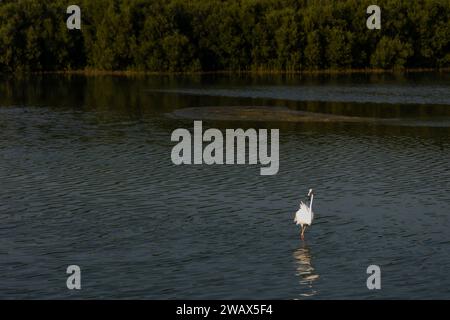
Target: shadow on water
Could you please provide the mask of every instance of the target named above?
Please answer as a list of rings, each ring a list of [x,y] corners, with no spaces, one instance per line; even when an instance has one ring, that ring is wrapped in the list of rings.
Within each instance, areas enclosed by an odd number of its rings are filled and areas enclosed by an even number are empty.
[[[163,112],[171,112],[179,108],[213,106],[273,106],[286,107],[293,110],[347,116],[378,118],[397,118],[432,119],[438,117],[450,118],[450,92],[448,84],[449,76],[445,74],[426,74],[394,76],[382,75],[368,75],[308,77],[298,76],[294,77],[276,76],[267,77],[249,76],[236,77],[221,75],[176,76],[144,76],[138,77],[61,75],[31,76],[20,78],[0,80],[0,106],[42,106],[62,108],[69,108],[80,111],[95,111],[104,117],[118,115],[132,119],[141,119],[147,115]]]
[[[320,278],[312,264],[312,256],[311,251],[307,244],[303,243],[301,247],[295,250],[293,254],[296,264],[296,275],[299,279],[302,290],[301,296],[306,297],[312,297],[316,295],[317,291],[314,286],[314,282]]]

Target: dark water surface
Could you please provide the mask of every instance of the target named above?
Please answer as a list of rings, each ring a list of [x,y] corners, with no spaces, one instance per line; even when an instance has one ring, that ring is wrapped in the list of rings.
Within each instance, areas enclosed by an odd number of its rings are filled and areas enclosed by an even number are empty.
[[[331,298],[450,298],[450,74],[413,74],[408,76],[374,75],[304,77],[156,76],[129,78],[120,77],[44,76],[0,80],[0,298],[219,298],[276,299]],[[171,161],[171,133],[176,127],[192,128],[193,121],[166,116],[179,108],[250,105],[281,106],[297,110],[352,116],[414,120],[410,125],[386,125],[371,123],[298,123],[206,120],[203,127],[230,128],[280,128],[280,172],[274,176],[259,176],[259,166],[221,165],[174,166]],[[306,234],[307,241],[302,243],[292,217],[309,188],[314,188],[316,220]],[[80,265],[82,272],[82,291],[69,291],[66,287],[66,267],[73,264]],[[366,269],[370,264],[380,265],[382,274],[382,290],[368,291]]]

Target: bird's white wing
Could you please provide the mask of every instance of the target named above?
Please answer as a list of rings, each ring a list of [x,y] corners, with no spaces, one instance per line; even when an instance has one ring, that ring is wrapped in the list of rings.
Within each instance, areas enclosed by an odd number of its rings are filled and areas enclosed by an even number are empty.
[[[305,225],[303,224],[310,225],[311,223],[311,213],[308,207],[305,203],[301,202],[298,211],[296,212],[294,222],[298,225]]]

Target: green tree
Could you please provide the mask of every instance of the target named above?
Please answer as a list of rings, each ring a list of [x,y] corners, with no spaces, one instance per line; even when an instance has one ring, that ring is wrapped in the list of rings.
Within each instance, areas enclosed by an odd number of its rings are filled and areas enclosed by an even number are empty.
[[[311,69],[319,69],[322,65],[323,58],[322,57],[322,48],[320,36],[318,31],[313,31],[307,34],[307,43],[304,54],[306,66]]]
[[[383,37],[378,44],[375,51],[372,56],[371,59],[372,66],[385,69],[392,68],[403,68],[407,66],[407,62],[408,58],[412,56],[413,51],[410,44],[404,43],[397,38],[392,39],[387,37]]]
[[[385,68],[437,68],[450,67],[450,0],[426,0],[414,1],[392,0],[379,0],[377,4],[382,7],[382,29],[369,31],[366,27],[366,7],[373,3],[369,0],[322,0],[318,1],[300,0],[151,0],[78,0],[82,11],[82,30],[69,30],[65,27],[67,0],[2,0],[0,4],[0,72],[12,72],[54,70],[68,70],[90,68],[105,70],[184,71],[251,70],[301,71],[308,69]]]

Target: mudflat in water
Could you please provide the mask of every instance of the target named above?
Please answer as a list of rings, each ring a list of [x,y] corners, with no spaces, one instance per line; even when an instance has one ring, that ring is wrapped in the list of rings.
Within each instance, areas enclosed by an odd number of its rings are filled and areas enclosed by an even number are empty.
[[[168,115],[177,118],[212,120],[245,121],[296,122],[371,122],[380,121],[379,119],[369,118],[332,115],[294,110],[281,107],[249,106],[223,106],[219,107],[203,107],[185,108],[176,110]],[[386,122],[396,119],[382,119]]]
[[[148,298],[159,299],[176,298],[319,299],[338,298],[450,298],[448,271],[450,267],[450,127],[450,76],[446,74],[413,74],[405,76],[375,75],[303,77],[241,77],[215,76],[126,78],[122,77],[46,76],[0,80],[0,298]],[[174,166],[170,159],[172,131],[177,128],[192,128],[194,118],[202,120],[204,128],[280,128],[280,170],[276,176],[259,176],[259,166]],[[315,189],[315,224],[306,232],[307,242],[300,242],[298,229],[293,222],[294,214],[310,187]],[[66,267],[73,263],[82,268],[82,291],[66,290]],[[372,264],[380,265],[382,274],[382,290],[368,291],[366,268]],[[329,119],[371,119],[366,121],[284,121],[283,114],[315,118],[318,114]],[[248,115],[240,119],[234,117],[243,111]],[[254,110],[265,111],[256,119]],[[385,123],[389,119],[397,119],[399,123]]]

